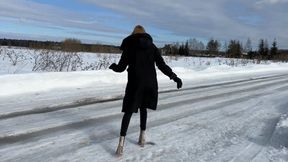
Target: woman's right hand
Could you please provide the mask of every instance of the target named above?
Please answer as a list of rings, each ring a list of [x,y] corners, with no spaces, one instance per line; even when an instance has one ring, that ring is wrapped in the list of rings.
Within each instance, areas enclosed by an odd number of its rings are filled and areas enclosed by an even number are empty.
[[[177,84],[177,88],[179,89],[182,88],[182,80],[180,78],[176,77],[173,79]]]

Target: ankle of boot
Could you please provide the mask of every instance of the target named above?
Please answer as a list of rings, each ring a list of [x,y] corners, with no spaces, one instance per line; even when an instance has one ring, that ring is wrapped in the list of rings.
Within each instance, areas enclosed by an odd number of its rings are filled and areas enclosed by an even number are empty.
[[[120,146],[124,146],[125,138],[125,136],[120,136],[119,143]]]

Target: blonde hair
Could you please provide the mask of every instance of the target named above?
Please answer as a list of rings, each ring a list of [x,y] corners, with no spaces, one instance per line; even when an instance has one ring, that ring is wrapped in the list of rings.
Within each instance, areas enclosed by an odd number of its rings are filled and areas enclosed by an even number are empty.
[[[136,25],[138,26],[135,26],[133,31],[132,34],[146,33],[144,27],[140,25]]]

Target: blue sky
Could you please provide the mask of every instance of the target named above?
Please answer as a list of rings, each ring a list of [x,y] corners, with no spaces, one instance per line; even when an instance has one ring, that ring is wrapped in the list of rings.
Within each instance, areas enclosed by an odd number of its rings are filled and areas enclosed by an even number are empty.
[[[253,45],[257,46],[259,39],[263,38],[268,40],[270,45],[275,38],[280,48],[288,48],[288,9],[288,0],[200,0],[139,0],[135,1],[129,0],[11,0],[3,1],[0,1],[0,37],[13,38],[62,41],[66,38],[76,38],[88,43],[98,43],[119,45],[124,37],[130,34],[135,25],[140,24],[144,26],[147,32],[152,35],[156,44],[160,46],[166,43],[170,43],[178,41],[183,41],[189,38],[195,38],[205,42],[211,38],[217,39],[222,42],[236,39],[245,43],[249,37],[252,41]]]

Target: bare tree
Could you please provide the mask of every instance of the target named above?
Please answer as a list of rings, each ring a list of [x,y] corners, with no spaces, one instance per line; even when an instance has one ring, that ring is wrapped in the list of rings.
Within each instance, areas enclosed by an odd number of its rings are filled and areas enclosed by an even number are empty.
[[[14,50],[6,50],[6,55],[8,56],[9,60],[13,66],[14,66],[18,65],[16,64],[23,61],[27,59],[26,58],[24,54],[22,53],[15,52]]]
[[[248,38],[244,47],[243,51],[248,54],[248,53],[252,51],[252,43],[250,38]]]
[[[82,51],[82,47],[83,48],[80,40],[72,38],[69,38],[65,39],[62,43],[62,50],[66,51],[67,52],[77,52]]]
[[[4,50],[0,45],[0,57],[4,58],[4,53],[3,50]]]
[[[200,50],[204,50],[205,48],[205,46],[203,42],[201,41],[196,40],[198,39],[192,38],[194,39],[189,39],[188,41],[189,49],[199,51]]]

